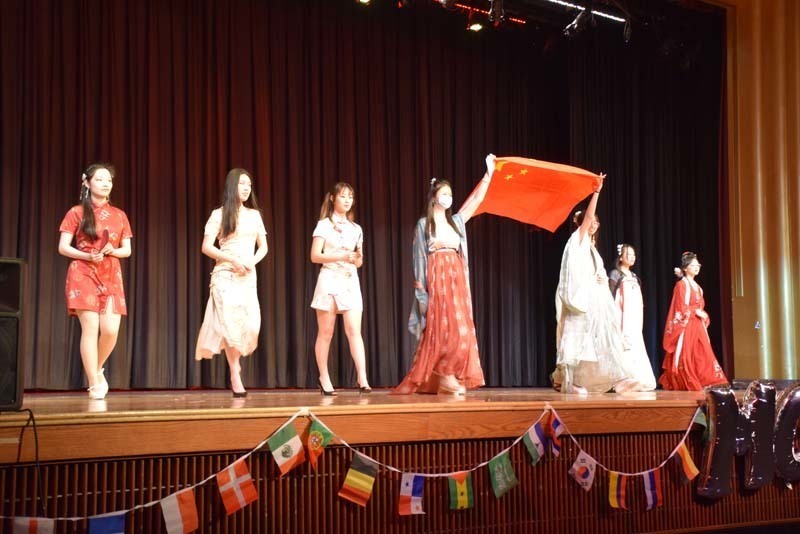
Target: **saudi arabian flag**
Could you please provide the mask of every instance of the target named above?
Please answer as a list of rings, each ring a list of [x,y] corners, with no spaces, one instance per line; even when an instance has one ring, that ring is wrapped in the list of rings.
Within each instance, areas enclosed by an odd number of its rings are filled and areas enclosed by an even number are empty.
[[[310,463],[316,472],[318,458],[323,454],[325,448],[331,441],[333,434],[324,424],[314,418],[309,428],[307,443],[306,442]]]
[[[305,461],[305,455],[302,443],[292,423],[288,423],[273,434],[268,440],[268,444],[275,460],[281,472],[281,477],[292,469]]]
[[[474,507],[474,496],[473,494],[471,472],[465,471],[448,475],[449,499],[449,507],[452,510],[467,509]]]
[[[496,497],[499,498],[513,488],[518,484],[512,464],[511,464],[508,451],[507,451],[495,457],[489,462],[488,466],[492,487]]]

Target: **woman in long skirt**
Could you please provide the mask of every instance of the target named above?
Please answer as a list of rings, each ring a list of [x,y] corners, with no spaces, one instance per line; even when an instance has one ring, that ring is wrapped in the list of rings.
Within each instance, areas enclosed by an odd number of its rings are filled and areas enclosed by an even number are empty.
[[[427,214],[417,222],[413,247],[414,253],[415,299],[409,321],[409,329],[419,340],[411,368],[405,378],[393,391],[398,394],[425,393],[463,394],[466,390],[483,386],[485,382],[479,358],[468,273],[468,259],[467,238],[465,223],[470,219],[486,195],[495,167],[495,155],[489,154],[486,159],[487,170],[477,187],[455,215],[451,213],[452,191],[450,184],[443,180],[432,180],[426,207]]]
[[[247,393],[242,382],[240,357],[249,355],[256,349],[261,321],[260,308],[257,296],[257,279],[255,267],[266,255],[268,251],[265,228],[252,187],[252,176],[244,169],[236,168],[227,173],[222,206],[213,210],[206,224],[202,249],[203,253],[216,261],[211,277],[209,298],[203,322],[198,337],[195,355],[196,360],[211,358],[224,350],[229,366],[232,392],[234,397],[245,397]]]

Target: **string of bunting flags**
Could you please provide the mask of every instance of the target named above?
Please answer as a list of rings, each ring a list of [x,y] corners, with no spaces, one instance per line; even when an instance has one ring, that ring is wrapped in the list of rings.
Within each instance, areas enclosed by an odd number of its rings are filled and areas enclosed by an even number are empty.
[[[488,460],[462,471],[442,473],[410,473],[376,460],[357,450],[336,434],[314,414],[302,408],[286,421],[270,436],[222,470],[192,485],[187,486],[164,498],[112,513],[87,517],[13,517],[13,532],[53,532],[56,521],[88,521],[89,534],[110,534],[125,531],[125,515],[133,511],[158,505],[161,509],[168,534],[187,534],[200,528],[194,489],[215,480],[226,512],[229,516],[258,499],[258,492],[245,461],[253,454],[268,445],[282,476],[308,460],[315,472],[320,456],[333,440],[355,453],[338,496],[363,507],[368,504],[379,469],[401,474],[398,515],[424,514],[423,494],[426,478],[447,478],[450,510],[470,509],[475,505],[471,473],[481,468],[488,467],[493,493],[498,499],[519,484],[509,456],[510,450],[521,442],[525,445],[532,465],[536,465],[548,451],[557,458],[561,453],[561,436],[565,434],[576,444],[579,453],[567,473],[587,492],[592,489],[597,468],[608,472],[608,494],[610,507],[627,510],[626,490],[631,482],[640,476],[644,486],[648,511],[662,505],[661,470],[675,457],[684,483],[693,480],[699,473],[685,443],[694,423],[708,428],[704,412],[699,407],[682,438],[666,459],[652,469],[634,473],[614,471],[595,459],[583,449],[553,408],[547,405],[537,420],[507,447]],[[305,446],[292,423],[300,416],[311,419]]]

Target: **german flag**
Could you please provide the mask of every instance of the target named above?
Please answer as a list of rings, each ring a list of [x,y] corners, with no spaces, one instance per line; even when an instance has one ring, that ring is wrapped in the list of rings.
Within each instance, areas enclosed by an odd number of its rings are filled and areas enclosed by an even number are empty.
[[[626,489],[627,477],[617,472],[611,471],[609,473],[609,503],[612,508],[623,509],[627,509],[626,500]]]
[[[341,497],[365,508],[370,498],[377,472],[377,464],[368,458],[362,455],[357,453],[348,471],[343,485],[338,494]]]
[[[449,507],[452,510],[467,509],[474,507],[474,496],[472,486],[471,472],[465,471],[448,475],[449,499]]]
[[[692,481],[699,473],[699,472],[684,442],[679,447],[675,456],[676,459],[680,467],[681,474],[685,483]]]

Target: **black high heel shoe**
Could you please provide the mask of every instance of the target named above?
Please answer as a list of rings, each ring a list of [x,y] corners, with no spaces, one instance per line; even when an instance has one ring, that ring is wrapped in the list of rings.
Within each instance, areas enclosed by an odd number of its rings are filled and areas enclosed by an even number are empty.
[[[369,394],[372,392],[372,388],[368,387],[370,386],[363,387],[358,384],[357,384],[359,395]]]
[[[245,391],[240,392],[232,391],[232,394],[233,398],[246,398],[248,394],[248,393],[249,392]]]
[[[338,395],[337,394],[335,390],[325,390],[322,385],[320,380],[318,380],[318,385],[321,395],[328,397],[334,396]]]

